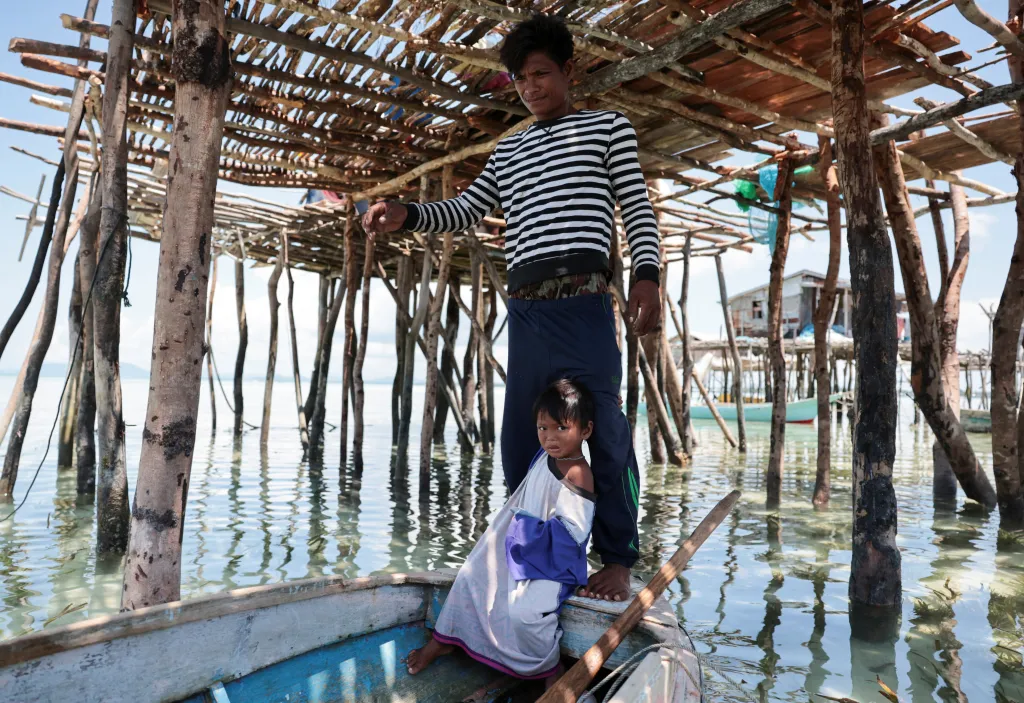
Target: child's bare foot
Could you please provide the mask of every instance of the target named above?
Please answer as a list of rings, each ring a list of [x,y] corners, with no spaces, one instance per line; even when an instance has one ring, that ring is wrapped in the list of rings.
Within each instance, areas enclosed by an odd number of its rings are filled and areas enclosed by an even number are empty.
[[[564,665],[560,662],[555,671],[549,676],[544,679],[544,686],[545,690],[550,689],[562,676],[566,670]]]
[[[449,654],[455,648],[451,645],[443,644],[431,636],[429,641],[424,647],[411,651],[407,658],[407,670],[410,675],[416,675],[431,664],[437,657]]]

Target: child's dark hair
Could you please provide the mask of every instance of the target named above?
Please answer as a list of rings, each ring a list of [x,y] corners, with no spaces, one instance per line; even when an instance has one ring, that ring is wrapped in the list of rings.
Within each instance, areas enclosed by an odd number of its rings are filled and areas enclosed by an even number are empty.
[[[594,420],[594,400],[589,390],[582,384],[577,381],[566,379],[561,379],[550,384],[537,399],[533,407],[533,416],[535,421],[542,411],[546,412],[555,421],[565,424],[574,423],[581,427],[585,427]]]
[[[573,56],[573,37],[562,19],[553,15],[534,14],[531,18],[515,25],[505,38],[500,50],[500,59],[513,77],[520,73],[528,55],[534,52],[542,51],[562,68]]]

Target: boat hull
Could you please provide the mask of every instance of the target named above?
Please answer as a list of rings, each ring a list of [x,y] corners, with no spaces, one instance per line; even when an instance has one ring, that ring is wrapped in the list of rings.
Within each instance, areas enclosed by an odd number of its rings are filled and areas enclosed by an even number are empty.
[[[786,403],[786,423],[811,423],[817,418],[817,399],[812,398]],[[768,403],[749,403],[744,405],[744,417],[747,422],[771,422],[772,404]],[[723,419],[734,422],[737,418],[736,404],[719,404],[715,406]],[[690,410],[692,419],[700,419],[713,420],[714,418],[709,408],[704,405],[693,405]],[[839,394],[830,396],[830,403],[834,403],[843,396]]]
[[[347,579],[332,577],[244,589],[92,620],[0,642],[0,690],[4,701],[132,701],[136,703],[223,701],[325,703],[332,701],[396,700],[437,703],[466,700],[491,701],[490,693],[517,682],[461,654],[442,659],[430,676],[408,677],[403,660],[410,649],[422,646],[454,579],[454,571]],[[561,614],[563,654],[578,657],[599,637],[626,605],[574,598],[568,600]],[[607,662],[612,668],[647,645],[681,642],[681,633],[672,610],[662,599]]]

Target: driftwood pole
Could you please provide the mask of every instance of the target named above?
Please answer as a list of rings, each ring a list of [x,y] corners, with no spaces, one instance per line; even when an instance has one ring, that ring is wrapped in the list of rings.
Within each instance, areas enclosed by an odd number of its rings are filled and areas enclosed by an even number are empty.
[[[855,604],[898,607],[901,601],[901,555],[896,545],[897,505],[892,483],[897,414],[896,366],[898,353],[896,331],[894,279],[891,250],[875,174],[872,166],[864,68],[865,27],[861,0],[832,0],[832,99],[839,180],[847,210],[847,233],[853,295],[856,301],[853,313],[857,374],[853,452],[853,536],[849,599]]]
[[[323,340],[319,350],[320,362],[320,370],[317,381],[319,387],[316,392],[313,414],[310,420],[308,439],[305,431],[306,419],[301,401],[299,407],[300,411],[299,422],[301,438],[308,442],[312,456],[319,461],[322,457],[329,367],[333,346],[333,338],[347,290],[347,279],[342,277],[333,294],[326,322]],[[297,401],[301,399],[301,386],[297,363],[294,370]],[[297,358],[297,345],[293,334],[293,357]],[[291,306],[291,294],[288,305]],[[332,290],[335,285],[331,282]]]
[[[224,4],[213,0],[174,3],[172,26],[174,42],[173,70],[176,81],[175,112],[169,159],[173,177],[168,179],[157,286],[152,372],[121,604],[125,611],[180,599],[181,548],[199,401],[208,270],[211,247],[210,235],[214,222],[214,202],[225,111],[232,81],[228,42],[224,35]]]
[[[1015,380],[1021,327],[1024,320],[1024,124],[1016,142],[1015,164],[1013,172],[1017,185],[1016,201],[1017,233],[1004,288],[995,314],[992,319],[991,356],[990,364],[992,389],[991,410],[993,465],[1001,523],[1010,529],[1024,525],[1024,494],[1022,490],[1021,466],[1024,447],[1024,419],[1019,412]],[[1024,61],[1014,55],[1008,59],[1011,78],[1016,82],[1024,81]],[[1010,21],[1018,20],[1023,5],[1019,0],[1010,0]],[[1018,107],[1024,107],[1024,101],[1018,101]]]
[[[82,308],[83,300],[80,271],[80,254],[76,257],[68,319],[69,347],[69,361],[70,377],[60,409],[58,452],[58,468],[72,468],[75,456],[75,432],[77,424],[79,393],[82,371],[81,335],[83,322]]]
[[[479,347],[476,326],[471,324],[469,338],[463,360],[463,369],[462,410],[463,423],[468,427],[475,424],[473,420],[474,416],[473,399],[477,392],[476,370],[474,369],[476,354]],[[478,252],[472,252],[470,260],[471,276],[471,314],[475,320],[479,313],[480,295],[483,271],[482,263]],[[462,451],[466,453],[472,453],[474,449],[472,436],[465,436],[462,441]]]
[[[234,412],[234,436],[241,436],[244,422],[243,415],[244,398],[243,387],[245,358],[248,344],[248,327],[245,303],[244,267],[245,253],[241,246],[241,238],[239,258],[234,261],[235,281],[235,297],[239,339],[234,370],[233,388]]]
[[[266,447],[269,439],[273,388],[278,349],[279,311],[278,286],[283,270],[283,251],[278,253],[274,269],[268,281],[268,296],[270,319],[268,362],[263,403],[263,414],[261,423],[260,440],[261,447]],[[284,249],[284,242],[282,238],[281,248]]]
[[[482,381],[486,392],[486,401],[487,417],[486,421],[487,433],[492,448],[497,438],[496,427],[494,382],[495,374],[495,367],[489,363],[485,367]],[[495,325],[497,320],[497,290],[492,286],[488,292],[488,315],[484,327],[484,351],[489,358],[493,358],[493,342]]]
[[[441,362],[441,382],[450,386],[454,380],[454,358],[452,344],[457,337],[460,317],[461,313],[451,289],[459,287],[458,274],[453,270],[448,285],[448,290],[443,337],[445,347]],[[441,394],[437,399],[434,424],[434,444],[444,443],[444,433],[450,406],[446,394]]]
[[[93,298],[94,332],[94,372],[96,392],[97,459],[97,547],[100,552],[123,553],[128,542],[129,530],[128,495],[120,373],[120,320],[128,235],[127,166],[129,151],[126,132],[131,61],[134,44],[135,10],[133,0],[116,0],[113,6],[108,45],[102,106],[103,136],[103,163],[101,171],[102,209],[97,245],[97,262]]]
[[[374,259],[375,248],[374,241],[368,236],[365,241],[364,263],[362,273],[361,316],[358,346],[354,362],[353,379],[355,393],[354,412],[354,428],[353,447],[354,465],[358,468],[362,467],[362,455],[364,432],[364,418],[365,390],[363,378],[363,367],[367,351],[370,309],[370,285]]]
[[[732,393],[737,413],[737,433],[740,452],[746,452],[746,431],[742,381],[743,377],[742,362],[737,345],[733,322],[728,300],[724,272],[720,253],[715,257],[724,321],[733,367]]]
[[[299,341],[295,331],[295,280],[292,276],[292,268],[289,264],[288,258],[289,254],[288,229],[282,229],[281,234],[281,255],[285,262],[285,273],[288,277],[288,325],[289,339],[292,344],[292,383],[295,389],[295,407],[298,414],[299,442],[302,446],[303,456],[309,453],[309,433],[306,410],[305,406],[302,401],[302,377],[299,373]],[[315,351],[319,355],[319,348]]]
[[[215,252],[211,249],[211,263],[210,284],[208,298],[206,329],[206,367],[210,400],[211,418],[211,431],[216,432],[217,414],[216,392],[214,378],[212,340],[213,322],[213,305],[217,279],[217,257]]]
[[[488,298],[482,286],[477,292],[478,298],[474,300],[474,307],[479,331],[477,335],[478,352],[477,357],[477,387],[479,428],[481,447],[484,454],[490,454],[492,450],[492,438],[489,433],[489,421],[487,391],[487,371],[489,367],[488,356],[490,339],[486,331],[486,320],[489,315],[488,308]]]
[[[682,350],[682,379],[681,412],[680,423],[682,427],[680,436],[684,452],[691,456],[694,448],[694,439],[691,427],[691,380],[694,370],[694,362],[692,353],[687,309],[690,274],[692,237],[686,235],[683,254],[683,273],[679,305],[680,321],[680,327],[676,330],[680,338]]]
[[[395,285],[397,296],[395,301],[397,308],[395,328],[396,370],[392,388],[392,446],[397,446],[402,413],[402,392],[404,376],[404,366],[406,338],[412,316],[409,309],[409,300],[412,288],[412,282],[411,263],[409,258],[403,256],[398,259]],[[458,412],[458,408],[453,411]]]
[[[987,507],[996,507],[996,494],[976,457],[967,435],[949,404],[943,386],[943,372],[940,359],[940,337],[919,239],[895,143],[890,141],[876,149],[876,165],[900,264],[912,326],[912,348],[911,383],[918,406],[942,447],[959,482],[967,496]]]
[[[320,274],[318,294],[318,334],[313,366],[310,377],[310,385],[303,408],[304,415],[307,419],[312,417],[315,408],[319,386],[318,380],[320,371],[321,349],[324,339],[330,305],[329,296],[333,291],[331,279],[325,274]]]
[[[342,399],[340,429],[341,465],[346,467],[349,453],[348,442],[349,411],[352,404],[353,396],[352,391],[354,363],[357,345],[357,333],[355,327],[355,315],[356,293],[360,280],[354,249],[354,240],[353,227],[349,216],[346,220],[344,233],[345,265],[347,288],[345,295],[343,363],[342,376]]]
[[[95,493],[96,481],[96,448],[95,431],[96,409],[96,391],[94,371],[94,305],[92,299],[84,300],[82,331],[82,354],[83,360],[81,380],[79,386],[79,408],[76,432],[77,491],[80,496],[91,496]],[[81,226],[79,265],[82,289],[87,297],[92,288],[96,270],[96,254],[97,236],[101,215],[102,191],[98,183],[92,194],[89,210]]]
[[[660,363],[660,344],[656,344],[656,340],[649,335],[645,338],[640,339],[640,367],[644,382],[644,395],[647,411],[647,424],[650,448],[651,462],[657,464],[665,464],[668,458],[665,447],[670,441],[669,437],[663,435],[657,410],[658,404],[661,400],[657,382],[657,374]],[[644,358],[649,366],[649,372],[644,370]]]
[[[786,408],[786,366],[783,342],[782,318],[783,304],[782,300],[784,271],[787,256],[791,226],[790,214],[792,206],[791,189],[791,162],[785,159],[779,166],[774,199],[779,202],[779,211],[776,240],[770,266],[770,282],[768,292],[768,352],[772,373],[772,406],[769,461],[767,471],[767,504],[774,508],[780,504],[784,463]]]
[[[829,258],[825,279],[814,315],[814,368],[816,388],[818,423],[817,434],[817,462],[815,483],[812,504],[821,507],[827,506],[830,500],[831,482],[830,472],[831,462],[831,414],[829,400],[829,354],[828,335],[834,310],[841,252],[841,209],[837,171],[833,161],[831,141],[826,137],[819,137],[819,154],[818,171],[826,190],[826,202],[829,233]]]
[[[415,358],[416,340],[427,316],[430,299],[430,290],[429,285],[432,273],[432,258],[429,252],[424,251],[419,292],[417,296],[416,311],[412,318],[407,337],[403,364],[405,375],[403,379],[402,400],[401,407],[402,413],[399,436],[397,464],[399,470],[404,471],[408,465],[408,449],[412,409],[412,390],[415,367]]]
[[[436,363],[441,311],[446,284],[448,279],[453,247],[453,232],[444,233],[442,253],[437,278],[437,284],[434,297],[430,304],[427,319],[426,350],[427,368],[421,432],[419,473],[421,490],[429,486],[433,441],[433,423],[434,405],[437,394],[439,372]],[[452,167],[445,167],[443,180],[446,197],[452,197]],[[432,256],[429,249],[424,253],[428,259]],[[422,293],[429,298],[429,287]]]

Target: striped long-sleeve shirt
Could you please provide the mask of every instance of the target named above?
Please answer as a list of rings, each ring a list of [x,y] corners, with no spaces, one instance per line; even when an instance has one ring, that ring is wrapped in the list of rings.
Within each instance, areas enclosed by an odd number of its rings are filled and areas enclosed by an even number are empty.
[[[619,202],[636,279],[658,281],[660,271],[659,238],[657,223],[640,167],[636,134],[628,119],[619,112],[585,110],[547,121],[540,121],[498,143],[480,176],[456,198],[439,202],[409,205],[405,228],[423,232],[459,231],[475,225],[498,206],[503,211],[507,225],[505,245],[509,290],[560,276],[608,271],[615,202]]]

